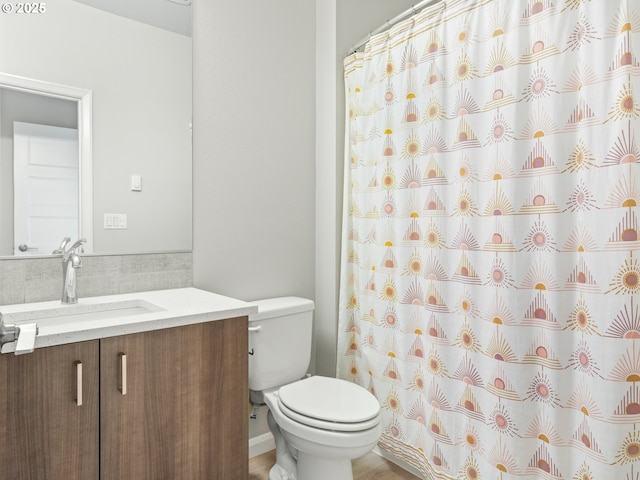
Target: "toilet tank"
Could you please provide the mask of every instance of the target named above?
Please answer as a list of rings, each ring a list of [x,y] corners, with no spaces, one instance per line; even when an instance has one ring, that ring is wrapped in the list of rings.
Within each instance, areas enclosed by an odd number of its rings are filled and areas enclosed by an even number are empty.
[[[258,313],[249,316],[249,390],[260,391],[276,388],[300,379],[306,374],[310,363],[312,340],[312,329],[314,304],[312,300],[296,297],[280,297],[250,302],[258,306]]]

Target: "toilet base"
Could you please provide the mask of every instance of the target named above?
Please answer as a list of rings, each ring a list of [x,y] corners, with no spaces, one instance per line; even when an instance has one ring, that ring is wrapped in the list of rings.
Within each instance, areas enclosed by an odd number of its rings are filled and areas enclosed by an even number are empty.
[[[381,428],[379,424],[365,430],[344,432],[314,428],[295,421],[283,414],[278,405],[278,392],[265,393],[265,402],[269,408],[267,417],[268,424],[276,444],[276,464],[270,471],[269,480],[353,480],[352,459],[358,458],[372,450],[380,436]]]
[[[307,455],[302,452],[298,452],[297,465],[297,480],[353,480],[352,464],[350,459],[339,460],[335,458],[326,459],[311,455]]]
[[[296,480],[297,478],[295,474],[287,471],[279,465],[275,464],[269,471],[269,480]]]
[[[274,438],[276,449],[276,464],[270,469],[269,476],[269,480],[297,480],[297,463],[291,452],[281,431],[270,409],[267,414],[267,420],[269,428]]]

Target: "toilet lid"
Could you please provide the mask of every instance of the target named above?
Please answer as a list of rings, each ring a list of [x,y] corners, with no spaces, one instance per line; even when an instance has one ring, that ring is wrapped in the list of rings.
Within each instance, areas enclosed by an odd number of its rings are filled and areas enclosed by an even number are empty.
[[[326,422],[351,424],[367,422],[378,417],[380,406],[376,397],[364,388],[354,383],[334,378],[318,376],[313,376],[281,387],[278,392],[279,402],[287,409],[298,414],[295,419],[299,420],[299,416]]]

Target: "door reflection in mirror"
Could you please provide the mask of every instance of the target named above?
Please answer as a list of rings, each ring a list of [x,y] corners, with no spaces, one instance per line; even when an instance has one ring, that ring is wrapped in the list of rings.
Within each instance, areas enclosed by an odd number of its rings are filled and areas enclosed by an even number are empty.
[[[0,205],[0,255],[48,255],[56,248],[63,236],[79,236],[78,203],[78,106],[77,101],[8,88],[0,88]]]
[[[15,255],[38,255],[49,254],[56,250],[60,238],[68,236],[76,239],[79,235],[79,211],[78,194],[79,174],[78,151],[78,133],[76,129],[20,122],[14,122],[13,135],[14,155],[14,235]]]

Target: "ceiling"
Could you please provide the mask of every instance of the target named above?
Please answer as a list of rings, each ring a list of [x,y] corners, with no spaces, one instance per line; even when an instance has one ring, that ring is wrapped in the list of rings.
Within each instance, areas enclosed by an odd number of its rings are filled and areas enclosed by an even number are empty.
[[[191,0],[74,0],[80,3],[90,6],[124,17],[148,24],[186,36],[191,36]]]

